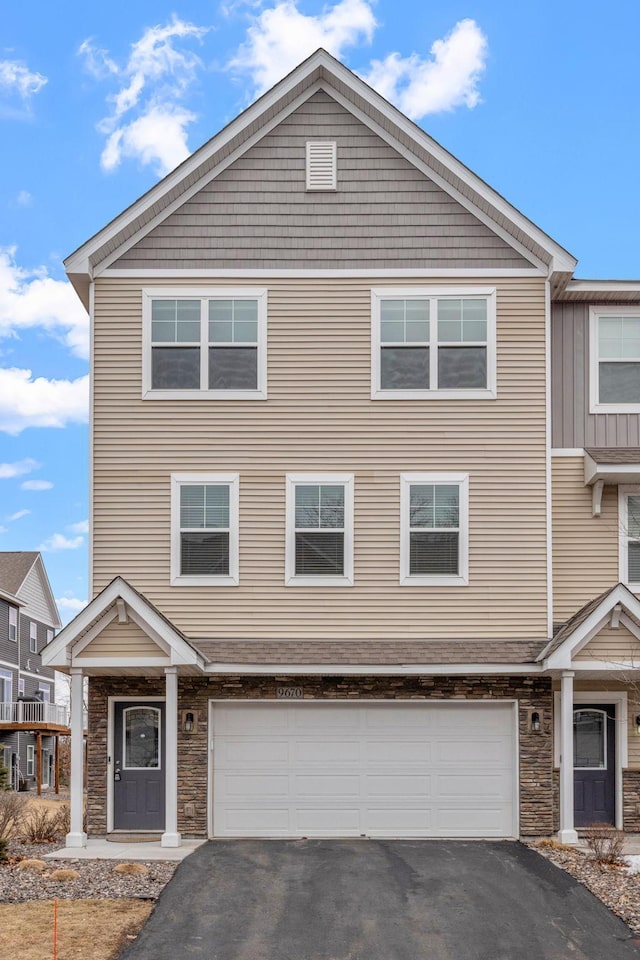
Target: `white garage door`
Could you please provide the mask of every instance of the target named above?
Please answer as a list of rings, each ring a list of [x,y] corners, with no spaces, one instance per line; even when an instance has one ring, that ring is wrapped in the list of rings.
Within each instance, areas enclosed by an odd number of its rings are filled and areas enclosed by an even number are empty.
[[[327,837],[350,836],[394,837],[515,837],[516,755],[514,705],[509,703],[346,703],[307,701],[295,703],[216,703],[213,707],[213,835],[220,837]]]

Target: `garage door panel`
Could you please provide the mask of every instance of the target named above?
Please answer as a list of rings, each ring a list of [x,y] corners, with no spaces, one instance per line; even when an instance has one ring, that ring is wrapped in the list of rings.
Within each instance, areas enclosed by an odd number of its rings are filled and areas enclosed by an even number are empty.
[[[513,704],[469,704],[444,702],[358,704],[325,702],[313,703],[224,703],[213,707],[213,835],[218,836],[422,836],[497,837],[514,835],[515,761],[516,748]]]

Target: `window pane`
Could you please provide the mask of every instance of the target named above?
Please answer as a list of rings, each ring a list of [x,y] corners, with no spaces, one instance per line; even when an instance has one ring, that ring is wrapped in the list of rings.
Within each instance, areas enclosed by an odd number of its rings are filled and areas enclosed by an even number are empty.
[[[226,321],[231,322],[233,319],[233,300],[209,300],[209,321]]]
[[[438,326],[442,321],[447,321],[460,324],[462,319],[462,299],[442,299],[437,301],[438,317]]]
[[[257,301],[253,299],[245,300],[233,300],[234,310],[234,319],[236,323],[241,322],[250,322],[257,325]]]
[[[438,351],[438,389],[462,389],[487,388],[487,355],[485,347],[440,347]]]
[[[226,485],[208,485],[205,489],[205,524],[207,528],[224,527],[229,527],[230,522],[229,515],[229,487]]]
[[[463,314],[463,320],[465,325],[469,323],[486,323],[487,315],[487,301],[484,299],[464,299],[462,308]]]
[[[465,319],[463,326],[463,342],[486,342],[487,338],[487,329],[486,321],[469,321]]]
[[[438,324],[438,340],[441,342],[461,342],[462,338],[462,325],[460,321],[440,320]]]
[[[384,323],[390,321],[400,322],[403,325],[405,316],[404,309],[404,300],[382,300],[380,304],[381,321]]]
[[[395,321],[383,320],[381,323],[381,343],[400,343],[404,342],[404,323],[401,321]]]
[[[405,313],[407,323],[416,322],[428,325],[429,317],[429,300],[405,300]]]
[[[181,507],[180,512],[180,528],[200,528],[229,527],[229,487],[225,485],[202,485],[182,484],[180,488]]]
[[[601,403],[640,403],[640,363],[620,362],[611,363],[602,361],[599,365],[600,378],[599,393],[599,399]]]
[[[327,576],[344,575],[344,532],[296,532],[295,537],[295,574],[302,576]]]
[[[204,518],[205,485],[181,485],[180,490],[180,525],[182,528],[205,527]]]
[[[407,319],[405,338],[407,342],[427,342],[429,339],[429,323],[424,321],[412,320]]]
[[[229,576],[229,532],[218,532],[204,531],[196,532],[181,533],[181,576]]]
[[[628,544],[628,581],[631,583],[640,583],[640,543],[636,542]]]
[[[640,317],[604,317],[599,319],[599,356],[605,358],[640,359]]]
[[[201,304],[199,300],[176,300],[176,315],[178,323],[189,322],[200,323],[201,308]]]
[[[434,527],[434,485],[412,484],[410,487],[410,527],[419,526]]]
[[[235,320],[234,322],[234,342],[239,343],[247,342],[254,343],[257,341],[257,320]]]
[[[458,532],[410,532],[410,575],[434,576],[458,575],[459,537]]]
[[[344,487],[341,485],[323,485],[320,489],[320,528],[340,528],[344,527]]]
[[[233,324],[231,320],[210,321],[209,322],[209,342],[227,342],[231,343],[233,340]]]
[[[176,329],[176,342],[185,343],[200,343],[200,320],[195,321],[189,320],[182,320],[178,319]]]
[[[604,768],[605,760],[606,718],[602,713],[590,710],[574,710],[573,726],[574,746],[574,766],[578,768]]]
[[[627,510],[628,518],[626,535],[632,538],[640,538],[640,495],[632,495],[627,497]]]
[[[145,707],[125,709],[124,714],[124,736],[125,740],[124,757],[124,768],[159,768],[160,764],[159,745],[160,734],[159,723],[159,712],[156,708]]]
[[[151,311],[152,309],[152,322],[161,321],[175,323],[176,317],[176,300],[152,300]]]
[[[436,485],[435,490],[435,526],[439,528],[448,527],[457,527],[459,523],[459,487],[456,485]]]
[[[175,342],[175,320],[152,320],[152,341],[157,342]]]
[[[186,347],[153,347],[152,352],[152,389],[200,389],[200,348]]]
[[[295,487],[295,526],[303,528],[318,528],[320,524],[320,485],[304,485],[302,484]]]
[[[257,347],[216,347],[209,349],[209,389],[228,390],[257,390]]]
[[[429,389],[429,349],[421,347],[383,347],[381,351],[381,388],[402,390]]]

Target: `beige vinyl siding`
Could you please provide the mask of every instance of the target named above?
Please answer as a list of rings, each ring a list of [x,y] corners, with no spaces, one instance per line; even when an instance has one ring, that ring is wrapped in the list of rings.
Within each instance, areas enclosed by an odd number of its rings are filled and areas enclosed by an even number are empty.
[[[617,628],[605,627],[573,658],[577,660],[602,660],[613,664],[618,663],[634,663],[640,667],[640,641],[625,627],[621,625]]]
[[[554,457],[552,462],[553,484],[553,566],[554,588],[554,622],[564,622],[589,601],[618,582],[618,523],[617,486],[604,486],[601,517],[592,517],[592,489],[584,485],[584,459],[579,457]]]
[[[527,268],[532,264],[325,92],[320,90],[213,180],[112,264],[116,268],[151,268],[156,269],[241,267],[249,269],[442,267]],[[307,140],[328,140],[337,142],[337,191],[320,194],[306,190],[305,145]]]
[[[94,474],[94,593],[118,574],[126,578],[188,636],[205,638],[314,639],[522,638],[546,636],[544,281],[516,279],[498,281],[498,401],[371,401],[370,362],[371,286],[408,285],[399,279],[347,280],[276,280],[269,282],[269,401],[141,401],[141,283],[103,278],[96,282]],[[400,473],[409,472],[468,472],[470,476],[470,583],[468,587],[403,587],[399,586]],[[284,587],[286,472],[342,472],[355,474],[355,586],[338,588]],[[240,473],[240,585],[236,587],[170,587],[170,473],[175,472],[236,472]],[[204,285],[193,279],[182,285]]]
[[[166,656],[164,652],[157,645],[139,626],[132,621],[124,624],[113,621],[106,626],[102,632],[77,655],[77,659],[105,657],[111,658],[150,657]]]
[[[577,694],[581,692],[608,691],[612,693],[626,690],[628,708],[627,712],[628,734],[628,769],[640,769],[640,738],[636,731],[635,717],[640,713],[640,684],[633,682],[629,682],[616,678],[604,678],[593,680],[585,680],[576,678],[573,691]],[[554,680],[553,685],[554,691],[558,691],[560,687],[560,680]],[[602,696],[603,703],[607,702],[606,692]]]

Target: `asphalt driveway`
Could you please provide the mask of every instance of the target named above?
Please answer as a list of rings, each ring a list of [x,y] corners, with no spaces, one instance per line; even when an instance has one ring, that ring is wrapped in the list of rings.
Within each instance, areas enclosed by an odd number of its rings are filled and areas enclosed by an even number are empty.
[[[629,960],[640,957],[640,948],[627,927],[579,883],[533,851],[515,842],[334,840],[289,841],[232,840],[211,842],[200,847],[180,865],[139,938],[125,953],[126,960],[384,960]]]

